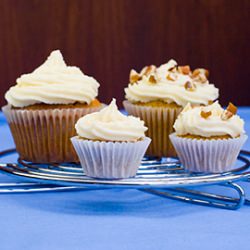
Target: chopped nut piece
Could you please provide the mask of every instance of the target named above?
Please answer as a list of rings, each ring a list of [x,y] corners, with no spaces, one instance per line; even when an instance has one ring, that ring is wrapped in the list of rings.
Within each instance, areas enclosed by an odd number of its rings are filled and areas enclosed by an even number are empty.
[[[192,73],[192,77],[195,81],[203,83],[206,83],[207,81],[207,79],[209,74],[208,70],[200,68],[199,69],[195,69]]]
[[[140,75],[144,75],[148,76],[156,71],[156,66],[154,65],[149,65],[151,66],[146,66],[141,70]]]
[[[237,112],[237,107],[233,104],[230,102],[229,101],[229,105],[228,105],[226,110],[234,114],[238,113]]]
[[[206,77],[208,80],[209,75],[209,71],[206,69],[202,69],[201,68],[202,74],[203,72]]]
[[[202,83],[206,83],[207,81],[207,79],[205,75],[201,74],[200,76],[199,74],[199,81]]]
[[[208,82],[207,81],[207,79],[205,75],[198,75],[195,77],[192,76],[192,79],[197,82],[204,83]]]
[[[187,81],[184,86],[187,91],[194,91],[196,88],[195,84],[193,82]]]
[[[226,120],[230,119],[231,117],[237,113],[237,107],[230,102],[229,105],[228,104],[226,111],[225,109],[221,116],[221,119],[225,121]]]
[[[150,83],[155,84],[157,83],[156,79],[154,75],[150,75],[149,80]]]
[[[200,70],[199,69],[195,69],[192,73],[192,77],[194,78],[198,76],[200,74]]]
[[[174,81],[178,78],[177,77],[175,74],[171,73],[169,73],[166,77],[167,80]]]
[[[209,71],[207,69],[199,68],[198,68],[196,69],[192,72],[192,76],[195,77],[202,74],[206,76],[207,79],[209,75]]]
[[[140,80],[141,78],[141,77],[136,71],[132,69],[130,72],[130,76],[129,77],[130,83],[132,83],[132,84]]]
[[[191,70],[189,65],[184,65],[186,66],[178,66],[178,71],[183,74],[188,75],[191,71]]]
[[[202,116],[205,120],[206,119],[210,116],[211,116],[212,112],[211,111],[205,112],[207,111],[201,111],[201,114],[200,112],[201,118]]]
[[[224,110],[224,111],[221,116],[221,118],[224,122],[225,121],[229,119],[233,116],[233,113],[227,110]]]
[[[210,105],[214,103],[212,102],[214,101],[210,100],[208,101],[208,105]]]

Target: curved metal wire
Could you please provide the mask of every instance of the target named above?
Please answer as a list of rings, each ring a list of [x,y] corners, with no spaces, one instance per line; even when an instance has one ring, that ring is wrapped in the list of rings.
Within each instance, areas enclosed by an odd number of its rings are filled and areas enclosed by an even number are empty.
[[[196,204],[229,209],[238,209],[245,203],[250,203],[245,198],[244,190],[237,184],[231,182],[250,177],[250,172],[246,172],[250,165],[250,161],[242,155],[250,155],[249,151],[244,151],[239,155],[238,160],[242,163],[240,167],[227,172],[215,174],[198,174],[186,172],[182,167],[177,159],[146,158],[143,159],[137,175],[133,178],[118,180],[99,180],[88,177],[84,174],[80,165],[74,164],[37,164],[31,163],[18,159],[18,163],[14,163],[0,164],[0,171],[11,175],[15,175],[27,180],[37,182],[35,183],[15,183],[7,185],[5,191],[0,184],[0,193],[12,193],[54,191],[79,190],[80,189],[89,190],[109,188],[135,188],[141,191],[169,198]],[[218,184],[235,190],[238,194],[239,198],[235,198],[187,189],[190,186],[212,185],[213,184]],[[0,152],[0,157],[15,152],[15,149],[11,149]]]
[[[26,162],[20,159],[19,159],[17,164],[0,164],[0,170],[12,174],[38,182],[42,182],[51,184],[69,186],[79,186],[86,187],[97,186],[105,188],[114,187],[124,188],[139,187],[137,188],[145,187],[166,188],[190,186],[207,185],[239,180],[240,179],[250,174],[245,172],[248,168],[250,164],[250,160],[240,155],[237,159],[243,163],[240,167],[224,173],[206,174],[199,174],[186,172],[182,167],[177,159],[162,159],[164,160],[150,158],[148,162],[146,159],[143,160],[136,176],[132,178],[116,180],[94,179],[86,176],[80,166],[76,164],[37,164]]]
[[[202,192],[195,190],[191,190],[183,188],[167,189],[160,190],[158,189],[141,189],[141,191],[163,197],[195,204],[203,205],[212,207],[228,209],[232,210],[236,210],[238,209],[244,204],[245,200],[245,195],[244,191],[238,184],[230,182],[226,183],[223,184],[223,185],[236,191],[238,195],[238,198],[233,198],[231,197],[208,193]]]

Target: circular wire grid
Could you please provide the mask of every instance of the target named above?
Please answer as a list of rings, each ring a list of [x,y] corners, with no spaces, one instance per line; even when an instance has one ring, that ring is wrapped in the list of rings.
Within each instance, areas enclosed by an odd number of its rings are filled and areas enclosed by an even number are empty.
[[[37,164],[24,161],[19,158],[17,163],[0,164],[0,170],[3,172],[33,181],[68,186],[79,186],[91,188],[92,187],[112,188],[116,187],[123,188],[153,187],[163,188],[180,187],[205,185],[235,181],[249,176],[250,172],[247,171],[250,165],[249,161],[242,153],[238,157],[238,162],[237,167],[228,172],[211,174],[207,173],[191,173],[184,170],[177,158],[153,158],[145,157],[142,161],[136,176],[132,178],[111,180],[105,179],[95,179],[85,175],[80,165],[71,163],[65,164]],[[5,153],[13,153],[16,151],[13,150]]]

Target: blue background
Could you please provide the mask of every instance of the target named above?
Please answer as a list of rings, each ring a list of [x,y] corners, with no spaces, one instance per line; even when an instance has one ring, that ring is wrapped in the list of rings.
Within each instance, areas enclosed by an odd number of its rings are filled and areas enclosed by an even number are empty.
[[[239,210],[233,211],[195,205],[163,198],[134,190],[116,190],[83,191],[4,195],[0,195],[0,249],[102,249],[158,249],[215,249],[250,249],[250,206],[244,206]],[[0,151],[14,146],[8,127],[2,114],[0,114]],[[250,108],[240,108],[239,113],[246,122],[246,131],[250,135]],[[233,195],[230,190],[222,187],[204,187],[203,190]],[[0,174],[0,182],[16,181],[17,179]],[[244,188],[250,197],[250,183],[241,183]],[[14,161],[14,156],[1,158],[1,162]],[[243,148],[250,150],[250,144],[249,139]]]

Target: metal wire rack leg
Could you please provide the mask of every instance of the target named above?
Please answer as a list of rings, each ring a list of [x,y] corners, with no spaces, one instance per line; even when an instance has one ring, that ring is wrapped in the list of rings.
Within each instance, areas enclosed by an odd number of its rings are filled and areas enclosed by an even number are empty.
[[[250,155],[250,151],[245,150],[241,150],[241,154],[248,157],[249,159]],[[247,176],[247,177],[242,180],[242,181],[249,182],[250,182],[250,175]],[[245,199],[245,205],[250,205],[250,199]]]
[[[230,182],[223,184],[220,185],[231,188],[237,192],[239,197],[240,198],[233,198],[231,197],[214,194],[199,191],[181,188],[169,189],[140,189],[140,191],[156,195],[163,197],[186,202],[200,205],[233,210],[239,209],[244,203],[245,201],[245,195],[244,191],[238,184]]]

